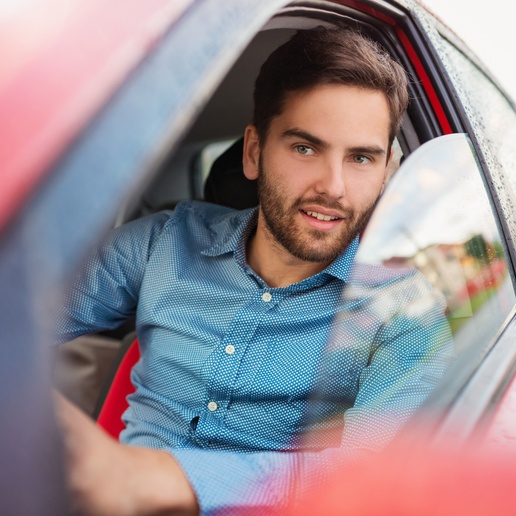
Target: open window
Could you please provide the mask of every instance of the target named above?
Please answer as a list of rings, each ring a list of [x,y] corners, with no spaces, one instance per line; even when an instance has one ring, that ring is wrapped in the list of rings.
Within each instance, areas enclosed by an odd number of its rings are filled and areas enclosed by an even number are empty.
[[[239,138],[252,118],[252,93],[254,80],[261,64],[273,49],[285,41],[297,30],[321,25],[347,24],[358,27],[384,47],[405,67],[411,78],[410,85],[411,105],[394,144],[395,156],[391,173],[395,180],[400,162],[410,159],[423,143],[441,135],[444,131],[442,119],[432,103],[439,100],[430,99],[422,81],[416,80],[421,63],[412,46],[404,38],[404,30],[410,26],[403,12],[392,6],[385,6],[385,13],[366,8],[332,2],[297,2],[279,10],[261,29],[238,55],[231,58],[234,62],[230,65],[223,61],[228,73],[218,71],[218,80],[197,77],[198,82],[204,81],[201,96],[185,115],[178,107],[174,121],[182,121],[165,129],[174,135],[168,137],[169,145],[164,144],[165,137],[154,130],[155,121],[152,117],[142,122],[141,127],[123,128],[118,139],[124,142],[121,154],[133,152],[131,145],[144,141],[149,146],[146,178],[138,180],[142,188],[136,195],[127,196],[117,215],[115,225],[166,208],[173,208],[180,200],[201,197],[208,168],[205,157],[210,154],[210,163],[215,160],[229,142]],[[434,243],[432,248],[421,250],[411,256],[395,253],[389,258],[392,266],[396,261],[422,270],[430,285],[441,288],[441,292],[448,304],[447,311],[452,326],[459,326],[473,311],[476,300],[460,305],[456,290],[458,284],[467,289],[468,280],[456,246]],[[138,79],[141,84],[133,87],[134,92],[125,96],[116,108],[125,113],[124,109],[132,115],[133,104],[129,102],[143,93],[150,84],[166,84],[169,64],[144,69]],[[481,252],[493,252],[504,255],[499,243],[488,244],[480,234],[471,236],[470,249],[480,246]],[[185,88],[168,89],[163,86],[156,92],[157,104],[167,105],[175,95],[180,98]],[[96,146],[95,156],[102,154],[103,145],[107,148],[111,135],[100,125],[101,129],[97,137],[103,143]],[[146,124],[155,131],[154,136],[163,146],[156,152],[157,143],[151,141],[150,130],[145,133]],[[461,273],[452,285],[449,278],[459,269]],[[438,262],[441,268],[430,271],[430,265]],[[180,67],[183,63],[179,59],[173,65]],[[148,103],[144,113],[153,111]],[[199,87],[198,83],[193,81],[190,88]],[[449,282],[445,285],[437,285],[445,280]],[[369,240],[368,236],[363,242],[364,247]],[[117,128],[121,125],[119,116]]]
[[[173,208],[181,199],[203,199],[203,183],[209,173],[208,161],[212,162],[226,149],[226,143],[242,137],[246,126],[252,122],[252,101],[254,82],[261,65],[272,51],[287,40],[298,30],[323,25],[327,26],[346,25],[357,27],[391,53],[406,69],[412,80],[416,75],[415,66],[403,45],[393,25],[396,16],[402,16],[401,12],[391,7],[392,24],[386,18],[358,9],[329,2],[306,2],[284,7],[256,34],[231,67],[183,137],[179,146],[161,161],[155,173],[155,178],[144,191],[122,208],[117,220],[117,224],[165,208]],[[393,147],[395,152],[391,167],[390,176],[394,174],[402,160],[423,142],[442,133],[436,118],[419,81],[410,80],[411,105]]]

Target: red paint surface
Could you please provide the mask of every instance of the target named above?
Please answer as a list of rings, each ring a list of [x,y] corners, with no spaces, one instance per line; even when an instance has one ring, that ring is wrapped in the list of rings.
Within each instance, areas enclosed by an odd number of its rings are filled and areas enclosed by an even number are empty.
[[[14,8],[0,7],[0,53],[2,60],[0,67],[0,230],[41,180],[52,164],[126,76],[157,41],[166,29],[193,0],[111,0],[107,3],[100,0],[20,0]]]
[[[433,447],[422,445],[415,448],[406,442],[392,447],[368,461],[358,465],[337,467],[333,472],[315,471],[311,479],[301,477],[297,484],[298,494],[292,497],[290,510],[282,513],[291,516],[311,516],[315,514],[329,516],[484,516],[488,515],[514,516],[516,506],[516,490],[513,485],[516,474],[516,455],[508,453],[494,452],[477,445],[464,449],[452,444]]]

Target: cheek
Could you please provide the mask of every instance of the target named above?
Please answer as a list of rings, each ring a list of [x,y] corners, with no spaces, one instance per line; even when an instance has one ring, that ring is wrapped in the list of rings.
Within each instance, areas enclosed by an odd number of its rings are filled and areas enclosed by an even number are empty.
[[[381,193],[384,185],[384,175],[383,173],[374,177],[365,177],[357,178],[352,184],[348,184],[347,192],[356,208],[361,207],[367,207],[374,203]]]
[[[311,176],[313,176],[303,170],[303,165],[297,162],[288,156],[279,156],[275,159],[271,159],[264,161],[263,166],[268,179],[268,183],[276,190],[281,191],[284,197],[293,197],[305,188]]]

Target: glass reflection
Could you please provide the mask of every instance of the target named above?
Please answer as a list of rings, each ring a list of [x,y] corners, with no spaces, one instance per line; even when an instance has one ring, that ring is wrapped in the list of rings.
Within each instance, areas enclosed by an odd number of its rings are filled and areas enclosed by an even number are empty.
[[[441,382],[452,364],[466,355],[465,351],[480,350],[486,348],[514,304],[514,295],[501,239],[485,187],[467,137],[459,134],[442,137],[428,142],[409,157],[392,180],[377,207],[361,242],[354,267],[345,289],[318,380],[317,394],[312,401],[307,446],[340,446],[343,453],[354,455],[380,449],[388,443]]]
[[[500,235],[482,179],[469,143],[465,135],[450,135],[430,141],[410,157],[383,197],[362,242],[357,262],[381,264],[387,267],[415,267],[425,276],[429,283],[443,295],[446,301],[446,314],[454,334],[455,348],[459,352],[478,343],[487,344],[514,305],[514,295]]]

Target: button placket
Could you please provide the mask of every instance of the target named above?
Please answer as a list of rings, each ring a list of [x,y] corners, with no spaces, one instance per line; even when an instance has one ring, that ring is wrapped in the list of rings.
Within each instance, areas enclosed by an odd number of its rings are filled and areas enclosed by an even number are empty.
[[[256,329],[260,324],[264,314],[274,308],[275,302],[269,302],[274,299],[270,293],[262,290],[257,298],[253,296],[249,303],[236,315],[231,325],[227,330],[217,351],[213,356],[213,365],[210,371],[207,387],[208,398],[206,402],[210,417],[223,418],[226,411],[226,405],[230,402],[232,394],[232,387],[240,371],[241,361]],[[212,402],[217,404],[218,409],[212,410],[207,405]],[[267,302],[263,302],[264,295]]]
[[[210,401],[207,406],[209,411],[214,412],[219,408],[217,403],[214,401]]]
[[[264,292],[262,295],[262,299],[263,301],[268,303],[269,302],[272,300],[272,296],[270,292]]]

